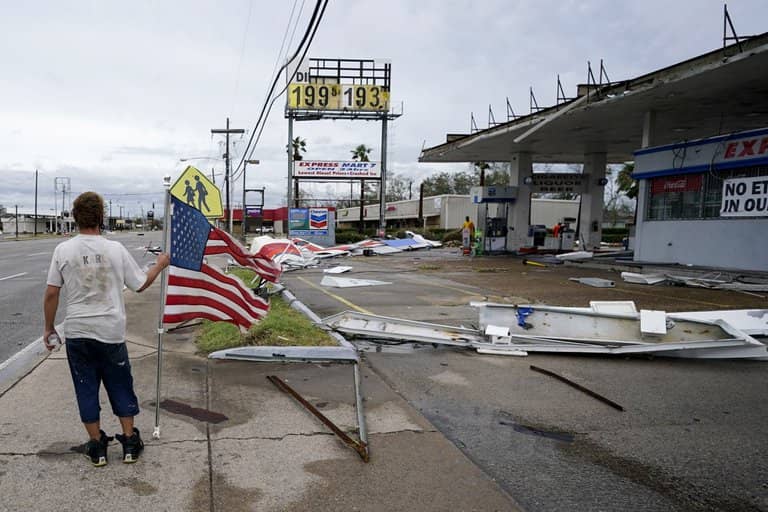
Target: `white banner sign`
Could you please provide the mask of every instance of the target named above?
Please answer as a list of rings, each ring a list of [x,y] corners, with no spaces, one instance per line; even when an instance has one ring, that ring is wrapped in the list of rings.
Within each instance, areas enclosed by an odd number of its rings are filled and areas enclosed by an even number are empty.
[[[378,179],[381,177],[380,162],[337,161],[303,161],[294,161],[294,178],[336,178],[347,179],[351,178],[356,179]]]
[[[723,182],[722,199],[720,217],[745,217],[768,216],[768,176],[760,177],[727,179]]]

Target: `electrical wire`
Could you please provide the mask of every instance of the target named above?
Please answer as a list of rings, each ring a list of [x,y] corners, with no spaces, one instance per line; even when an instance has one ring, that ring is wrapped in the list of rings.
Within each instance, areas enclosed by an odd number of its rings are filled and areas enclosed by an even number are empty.
[[[288,85],[295,75],[304,60],[313,40],[329,0],[325,0],[317,23],[314,27],[308,43],[305,47],[299,63],[294,72],[288,79],[286,84],[280,92],[272,100],[269,105],[266,116],[268,116],[276,100],[280,98],[287,89]],[[251,158],[254,151],[266,124],[266,117],[264,122],[261,126],[256,140],[247,157],[249,159]],[[247,147],[245,151],[249,151]]]
[[[278,70],[279,63],[287,57],[287,53],[293,40],[305,4],[305,0],[302,0],[302,2],[294,23],[294,15],[298,1],[299,0],[294,0],[287,24],[281,41],[281,45],[274,63],[270,76],[275,77]],[[244,170],[239,170],[239,164],[238,167],[233,174],[232,179],[234,181],[238,179]],[[285,44],[290,30],[291,36],[288,41],[288,45]],[[265,103],[269,100],[269,95],[266,96]],[[291,26],[293,23],[293,30],[291,31]]]
[[[298,25],[298,21],[300,18],[304,8],[305,0],[302,0],[296,20],[291,36],[286,47],[286,55],[283,57],[287,57],[287,52],[293,42]],[[294,4],[295,7],[295,1]]]
[[[317,17],[322,7],[323,13],[329,0],[317,0],[314,10],[303,37],[292,57],[286,63],[282,65],[279,71],[275,76],[266,99],[242,156],[242,157],[235,170],[235,174],[239,173],[248,155],[252,154],[253,150],[252,146],[256,132],[265,119],[265,115],[269,104],[269,99],[272,95],[282,72],[289,64],[293,62],[302,50],[307,42],[310,34],[314,34],[322,16]]]

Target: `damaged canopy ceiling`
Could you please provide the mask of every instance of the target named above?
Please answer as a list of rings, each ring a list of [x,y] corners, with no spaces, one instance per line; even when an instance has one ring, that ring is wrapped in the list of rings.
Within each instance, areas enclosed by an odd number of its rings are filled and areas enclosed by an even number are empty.
[[[586,153],[606,153],[609,164],[633,160],[633,152],[642,147],[643,126],[648,112],[654,113],[652,146],[708,137],[714,135],[768,126],[768,108],[765,101],[768,89],[768,32],[741,43],[742,51],[735,44],[632,79],[612,83],[597,90],[593,85],[589,97],[585,95],[510,121],[471,134],[452,136],[447,143],[424,149],[419,160],[425,162],[509,161],[512,154],[519,152],[531,152],[535,162],[581,163]]]

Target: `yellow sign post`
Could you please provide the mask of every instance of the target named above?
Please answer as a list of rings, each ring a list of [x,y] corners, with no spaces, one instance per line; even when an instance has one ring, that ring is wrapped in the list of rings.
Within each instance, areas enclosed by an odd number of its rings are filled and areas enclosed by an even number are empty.
[[[216,186],[213,182],[209,179],[199,170],[192,166],[188,166],[170,189],[171,195],[191,206],[199,210],[209,219],[220,218],[224,215],[220,190]]]

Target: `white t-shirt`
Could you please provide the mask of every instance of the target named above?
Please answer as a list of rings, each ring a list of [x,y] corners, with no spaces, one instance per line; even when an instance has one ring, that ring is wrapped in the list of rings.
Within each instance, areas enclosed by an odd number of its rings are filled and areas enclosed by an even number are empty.
[[[123,296],[123,285],[135,291],[145,283],[146,276],[123,245],[98,235],[80,235],[58,245],[54,251],[46,284],[64,288],[66,315],[64,325],[64,337],[69,338],[88,338],[107,343],[123,343],[125,336],[126,317]]]

